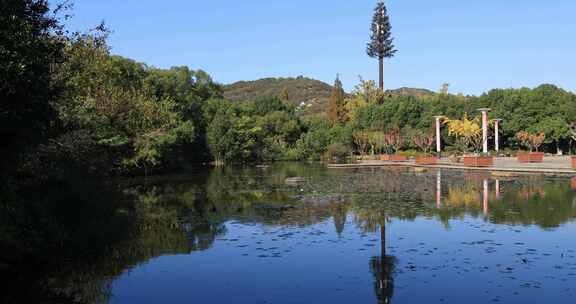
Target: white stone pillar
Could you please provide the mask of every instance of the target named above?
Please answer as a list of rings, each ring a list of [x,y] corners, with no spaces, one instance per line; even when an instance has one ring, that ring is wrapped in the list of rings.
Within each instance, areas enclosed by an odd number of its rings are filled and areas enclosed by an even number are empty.
[[[498,152],[499,150],[499,130],[501,119],[496,119],[495,122],[495,151]]]
[[[441,152],[441,120],[442,116],[435,116],[436,128],[436,150],[439,155]]]
[[[477,110],[482,112],[482,135],[483,153],[488,153],[488,112],[491,109],[487,108],[482,108]]]

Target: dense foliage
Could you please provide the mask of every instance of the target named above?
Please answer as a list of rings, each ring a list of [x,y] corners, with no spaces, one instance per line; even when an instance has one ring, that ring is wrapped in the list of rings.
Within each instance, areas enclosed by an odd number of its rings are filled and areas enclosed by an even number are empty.
[[[470,126],[474,125],[478,127],[480,114],[476,109],[487,107],[492,109],[489,115],[490,119],[502,118],[500,133],[501,147],[513,149],[522,149],[523,143],[515,137],[520,132],[543,133],[545,137],[543,150],[549,152],[568,151],[572,145],[573,139],[572,127],[576,119],[576,94],[548,84],[534,88],[508,89],[498,89],[492,90],[478,97],[446,94],[425,95],[421,97],[409,96],[380,96],[374,83],[370,81],[363,81],[346,101],[346,106],[350,120],[348,122],[355,131],[376,131],[387,132],[398,127],[407,142],[411,142],[417,132],[430,132],[434,122],[434,116],[445,116],[446,127],[442,128],[444,145],[450,150],[466,150],[476,145],[479,129],[472,130],[473,134],[464,139],[456,132],[449,132],[450,122],[469,120]],[[491,146],[494,134],[489,134]],[[416,148],[412,144],[405,148]],[[382,97],[384,102],[377,102]]]
[[[47,1],[33,0],[24,0],[20,1],[0,1],[0,133],[3,142],[0,146],[0,173],[12,167],[15,158],[26,146],[38,142],[48,131],[53,112],[47,101],[54,97],[57,92],[57,88],[51,77],[51,66],[61,61],[63,45],[62,41],[54,38],[54,33],[60,33],[62,29],[56,17],[49,9]]]
[[[297,158],[291,149],[300,135],[302,128],[301,122],[296,116],[293,108],[285,104],[277,97],[259,99],[253,102],[231,103],[225,100],[210,100],[205,109],[205,118],[208,123],[207,130],[208,146],[216,162],[220,164],[225,162],[229,163],[251,161],[280,160],[293,160]]]
[[[86,34],[70,33],[63,30],[58,15],[50,11],[45,0],[3,1],[0,32],[2,60],[0,64],[1,130],[3,135],[2,158],[3,174],[48,181],[69,178],[79,173],[83,176],[144,174],[180,170],[195,163],[232,163],[343,158],[352,153],[364,155],[411,149],[426,150],[421,143],[427,142],[435,116],[443,115],[448,123],[462,121],[462,117],[475,121],[480,107],[492,107],[491,118],[502,118],[502,146],[515,149],[527,145],[515,135],[521,132],[541,134],[544,141],[541,150],[550,152],[570,148],[576,130],[576,95],[552,85],[543,85],[533,89],[495,89],[479,97],[448,94],[446,84],[440,94],[406,89],[385,93],[372,81],[361,80],[350,95],[345,93],[338,78],[334,87],[301,77],[294,79],[273,79],[224,87],[215,82],[206,72],[182,67],[159,69],[112,54],[106,42],[107,32],[103,25]],[[461,130],[444,127],[443,145],[453,150],[467,150],[474,146],[478,131],[467,138],[458,135]],[[322,112],[315,115],[302,115],[302,99],[321,99]],[[330,93],[333,101],[328,104]]]

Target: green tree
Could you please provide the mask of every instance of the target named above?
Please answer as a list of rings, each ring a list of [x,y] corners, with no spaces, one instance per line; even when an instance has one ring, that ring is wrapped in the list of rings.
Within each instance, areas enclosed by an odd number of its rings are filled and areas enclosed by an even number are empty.
[[[384,59],[393,57],[397,51],[394,46],[392,37],[390,20],[384,2],[380,1],[376,6],[371,26],[371,34],[370,41],[367,45],[367,53],[370,57],[379,59],[379,88],[384,92]]]
[[[277,97],[262,97],[257,99],[250,104],[247,105],[248,109],[250,115],[255,115],[262,116],[275,111],[290,111],[288,112],[295,110],[290,105],[283,103],[281,99]]]
[[[347,125],[340,124],[334,125],[328,120],[324,118],[314,118],[306,123],[307,132],[302,133],[296,144],[296,149],[300,160],[317,160],[323,157],[326,153],[330,145],[336,144],[340,146],[341,148],[350,149],[352,145],[352,138],[353,130],[349,124]]]
[[[149,69],[144,81],[144,87],[158,98],[170,98],[174,100],[176,104],[176,110],[182,114],[184,120],[191,121],[196,129],[196,134],[194,142],[176,147],[172,153],[175,166],[181,166],[183,161],[194,162],[210,160],[210,156],[206,136],[206,129],[207,123],[203,114],[203,109],[209,99],[217,99],[222,97],[222,87],[218,84],[205,72],[201,70],[192,70],[187,67],[183,66],[181,67],[173,67],[169,69]]]
[[[555,146],[558,154],[563,154],[560,146],[561,141],[565,140],[570,138],[570,129],[568,124],[565,120],[560,117],[546,117],[538,124],[537,129],[545,134],[548,141],[548,143],[553,143]]]
[[[208,115],[212,115],[207,128],[207,139],[210,151],[217,165],[222,165],[227,158],[227,154],[233,140],[231,127],[234,123],[236,116],[234,109],[232,109],[231,105],[226,105],[225,102],[214,102],[211,103],[211,108],[215,109],[213,114],[209,113]]]
[[[2,144],[0,148],[0,172],[6,172],[8,167],[13,168],[16,163],[16,159],[26,147],[38,142],[49,133],[49,125],[53,118],[53,110],[50,103],[60,92],[60,88],[54,81],[51,74],[52,67],[61,62],[65,38],[62,33],[63,29],[57,15],[51,11],[48,2],[44,0],[21,0],[17,1],[0,1],[0,8],[0,134],[2,138]]]
[[[177,108],[177,104],[172,97],[165,95],[156,96],[143,87],[146,67],[133,61],[114,56],[110,56],[105,34],[100,36],[90,35],[78,35],[69,41],[66,48],[66,60],[55,73],[55,78],[61,79],[67,91],[54,104],[63,127],[63,133],[84,130],[88,132],[76,133],[82,136],[88,136],[95,146],[118,151],[118,164],[129,170],[142,167],[147,174],[148,169],[160,165],[170,147],[179,143],[189,143],[195,138],[195,128],[192,121],[183,119],[182,111]],[[77,138],[77,141],[70,141],[71,149],[80,149],[85,138]],[[98,158],[99,150],[94,150],[92,156]],[[58,138],[54,138],[55,143],[59,142]]]
[[[214,115],[207,128],[207,137],[210,150],[217,165],[221,165],[225,163],[239,163],[261,160],[261,152],[264,145],[263,140],[263,131],[262,127],[258,125],[256,117],[243,112],[241,106],[224,101],[211,105],[219,107],[215,111]]]
[[[511,144],[516,134],[521,131],[540,132],[540,128],[546,128],[546,135],[548,140],[554,140],[560,146],[568,140],[568,136],[562,135],[566,130],[566,125],[571,121],[576,120],[576,94],[561,89],[553,85],[545,84],[532,89],[528,88],[512,89],[494,89],[481,96],[472,102],[474,107],[486,106],[493,109],[491,116],[503,119],[502,131],[505,144]],[[559,121],[565,121],[564,125]],[[557,128],[553,132],[552,127]]]

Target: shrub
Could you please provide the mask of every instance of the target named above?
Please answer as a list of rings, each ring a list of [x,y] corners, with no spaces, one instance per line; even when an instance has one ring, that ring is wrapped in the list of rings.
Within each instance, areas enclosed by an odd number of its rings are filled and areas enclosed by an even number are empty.
[[[431,133],[418,133],[414,135],[412,139],[414,143],[424,154],[428,154],[432,147],[434,143],[436,138],[435,134],[430,132]]]
[[[539,147],[543,144],[546,137],[544,133],[542,133],[534,134],[523,131],[516,133],[516,138],[520,144],[530,149],[531,153],[534,150],[538,151]]]
[[[417,156],[422,154],[421,152],[414,150],[407,150],[403,151],[400,151],[396,153],[399,155],[405,156],[409,158],[413,158]]]
[[[338,144],[332,144],[327,147],[326,157],[328,160],[332,160],[336,158],[338,159],[342,159],[346,158],[350,156],[352,152],[352,148],[346,145]]]

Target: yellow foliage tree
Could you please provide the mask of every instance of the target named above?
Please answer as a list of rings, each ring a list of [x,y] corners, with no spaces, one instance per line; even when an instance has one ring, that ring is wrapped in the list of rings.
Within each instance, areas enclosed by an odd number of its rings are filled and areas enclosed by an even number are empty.
[[[464,152],[467,152],[471,148],[476,151],[479,149],[482,139],[482,131],[478,117],[471,120],[466,112],[461,120],[455,119],[445,119],[444,123],[448,125],[449,135],[457,138],[457,143]]]
[[[356,85],[352,93],[350,98],[346,98],[344,102],[344,107],[346,114],[346,119],[350,121],[354,121],[355,117],[355,112],[359,109],[371,104],[382,103],[384,98],[384,92],[377,87],[374,81],[367,81],[360,78],[360,84]]]

